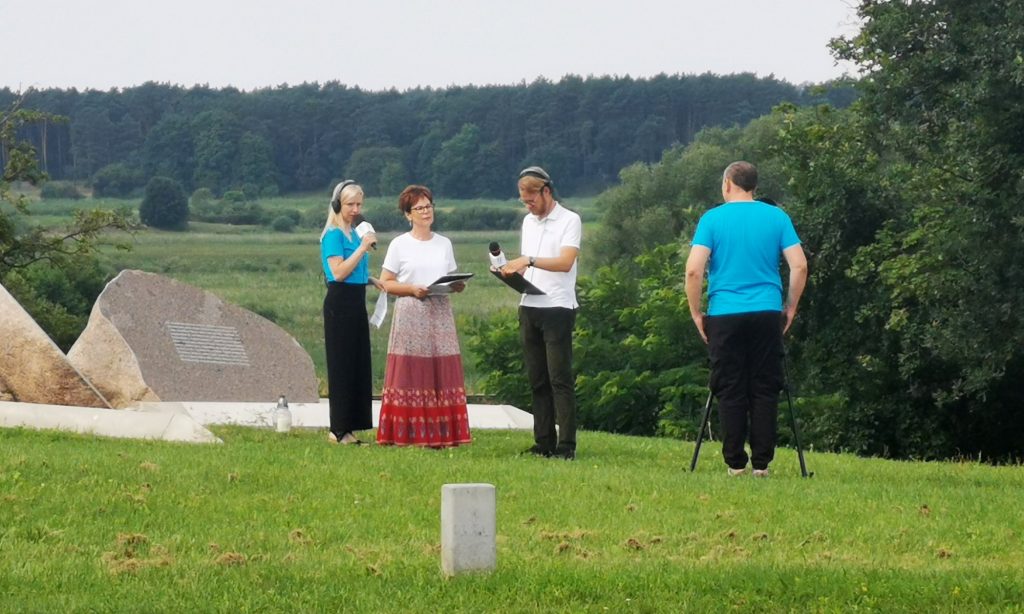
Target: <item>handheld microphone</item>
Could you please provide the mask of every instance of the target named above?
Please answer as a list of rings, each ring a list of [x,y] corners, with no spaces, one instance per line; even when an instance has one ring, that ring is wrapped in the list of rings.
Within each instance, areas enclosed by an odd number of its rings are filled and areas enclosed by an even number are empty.
[[[507,260],[502,252],[498,243],[492,241],[489,245],[489,257],[492,268],[497,269],[507,264]]]
[[[373,226],[364,218],[361,213],[353,218],[353,221],[356,225],[354,229],[356,233],[360,238],[368,233],[375,233]],[[376,250],[377,242],[375,241],[370,244],[372,249]]]

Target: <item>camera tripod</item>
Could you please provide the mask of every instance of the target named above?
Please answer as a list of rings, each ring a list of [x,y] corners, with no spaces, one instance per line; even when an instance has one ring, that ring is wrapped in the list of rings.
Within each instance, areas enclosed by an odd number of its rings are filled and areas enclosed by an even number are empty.
[[[793,431],[801,472],[803,478],[813,477],[814,472],[808,472],[802,447],[800,441],[799,431],[798,427],[790,389],[787,360],[784,354],[783,361],[784,389],[788,405],[790,425]],[[705,432],[709,432],[709,423],[712,409],[713,393],[709,383],[709,391],[699,432],[690,466],[690,472],[695,471],[697,462]]]

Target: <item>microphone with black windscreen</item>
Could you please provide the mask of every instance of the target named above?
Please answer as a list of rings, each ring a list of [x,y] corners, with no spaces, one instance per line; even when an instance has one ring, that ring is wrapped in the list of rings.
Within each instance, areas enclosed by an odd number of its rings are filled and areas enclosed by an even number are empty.
[[[491,242],[489,245],[489,258],[492,269],[498,269],[508,263],[507,260],[500,248],[499,244],[496,242]]]
[[[356,233],[360,238],[368,233],[375,233],[373,226],[368,222],[362,214],[358,214],[353,219],[353,223],[356,225],[354,229]],[[375,250],[377,246],[377,242],[375,241],[371,243],[371,247]]]

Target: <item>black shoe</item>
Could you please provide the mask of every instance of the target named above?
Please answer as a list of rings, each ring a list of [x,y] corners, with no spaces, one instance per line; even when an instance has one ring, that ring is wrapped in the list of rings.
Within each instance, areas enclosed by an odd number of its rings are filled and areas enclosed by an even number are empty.
[[[565,448],[560,449],[556,449],[551,456],[562,459],[567,460],[575,460],[575,449]]]
[[[549,449],[540,447],[539,445],[534,445],[529,448],[523,451],[522,454],[524,455],[528,454],[538,456],[547,457],[551,457],[554,453]]]

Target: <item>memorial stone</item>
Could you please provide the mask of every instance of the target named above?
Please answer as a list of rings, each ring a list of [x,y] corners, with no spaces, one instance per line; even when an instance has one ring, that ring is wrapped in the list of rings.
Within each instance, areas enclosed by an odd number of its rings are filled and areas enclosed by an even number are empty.
[[[108,403],[98,391],[75,369],[61,350],[7,290],[0,284],[0,399],[39,404],[80,406],[98,408],[109,408]]]
[[[442,486],[441,507],[441,570],[447,577],[466,572],[492,571],[496,566],[496,490],[493,484],[446,484]]]
[[[165,277],[136,270],[125,270],[107,285],[95,303],[87,327],[69,353],[68,357],[117,408],[141,401],[274,401],[282,394],[296,402],[318,402],[318,385],[312,360],[295,339],[272,322],[238,306],[226,303],[211,293]]]

